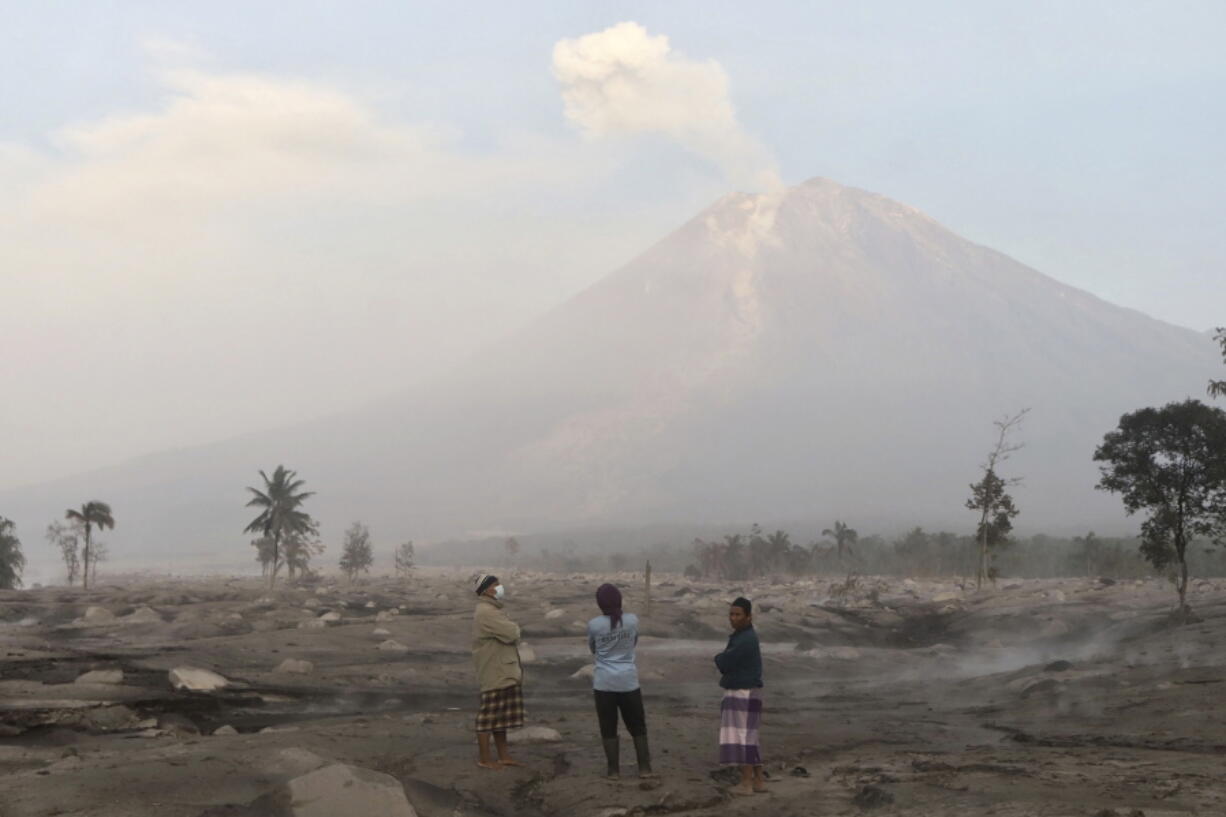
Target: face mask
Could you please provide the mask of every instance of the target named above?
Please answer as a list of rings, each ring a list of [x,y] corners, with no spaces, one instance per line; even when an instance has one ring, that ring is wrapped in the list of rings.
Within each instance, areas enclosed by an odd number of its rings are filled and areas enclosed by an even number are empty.
[[[503,599],[505,595],[505,591],[503,585],[497,585],[495,588],[495,599],[499,600]]]

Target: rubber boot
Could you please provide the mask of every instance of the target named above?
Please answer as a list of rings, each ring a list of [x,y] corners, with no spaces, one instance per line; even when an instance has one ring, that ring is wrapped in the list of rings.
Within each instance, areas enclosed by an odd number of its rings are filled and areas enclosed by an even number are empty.
[[[619,753],[619,739],[615,737],[608,739],[602,739],[603,746],[607,761],[608,768],[606,777],[610,778],[617,778],[620,776]]]
[[[639,735],[633,737],[638,767],[638,776],[642,778],[652,777],[656,776],[652,770],[648,740],[647,734]]]

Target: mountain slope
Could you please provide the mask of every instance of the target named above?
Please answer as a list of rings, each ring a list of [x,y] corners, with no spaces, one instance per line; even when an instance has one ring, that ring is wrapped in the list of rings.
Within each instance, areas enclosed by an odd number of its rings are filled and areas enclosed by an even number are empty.
[[[280,461],[297,470],[319,494],[313,508],[333,540],[351,519],[367,520],[384,541],[502,530],[677,521],[731,522],[845,518],[864,520],[861,527],[971,524],[960,505],[993,433],[991,420],[1027,405],[1033,410],[1022,432],[1027,446],[1009,465],[1027,480],[1017,493],[1026,523],[1050,530],[1125,526],[1115,501],[1094,492],[1093,446],[1125,410],[1199,393],[1218,362],[1209,339],[1069,288],[990,249],[963,240],[918,211],[877,195],[816,179],[774,195],[728,195],[627,265],[444,379],[368,409],[295,428],[147,458],[93,474],[0,495],[28,539],[63,508],[95,496],[111,500],[121,526],[112,534],[115,552],[154,554],[224,550],[242,557],[243,487]]]

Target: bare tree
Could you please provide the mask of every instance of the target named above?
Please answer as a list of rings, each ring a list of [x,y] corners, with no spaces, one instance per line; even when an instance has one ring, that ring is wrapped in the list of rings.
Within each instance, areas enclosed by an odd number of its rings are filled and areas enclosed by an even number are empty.
[[[1021,478],[1002,479],[997,472],[999,467],[1014,453],[1024,447],[1024,443],[1010,443],[1010,434],[1016,430],[1030,409],[1024,408],[1016,414],[993,422],[998,432],[996,442],[982,467],[983,475],[980,481],[971,485],[972,494],[965,504],[968,509],[981,511],[977,533],[979,552],[976,586],[980,590],[985,579],[995,579],[995,573],[989,570],[990,548],[1004,543],[1012,526],[1011,519],[1019,513],[1005,488],[1021,483]]]
[[[74,585],[81,565],[80,542],[81,527],[77,525],[65,525],[58,521],[53,521],[46,527],[45,538],[48,543],[59,549],[63,561],[65,565],[67,582],[70,586]]]

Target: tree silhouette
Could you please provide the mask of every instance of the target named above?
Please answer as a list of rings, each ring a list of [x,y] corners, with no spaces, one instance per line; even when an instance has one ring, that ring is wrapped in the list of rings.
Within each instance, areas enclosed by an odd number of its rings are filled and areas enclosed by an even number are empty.
[[[1226,396],[1226,380],[1210,380],[1208,387],[1208,395],[1215,397]],[[1223,361],[1226,362],[1226,327],[1218,327],[1214,338],[1221,346]]]
[[[115,525],[111,508],[108,504],[94,499],[84,504],[80,510],[68,509],[65,514],[65,518],[81,525],[84,532],[84,544],[82,554],[82,566],[83,588],[87,588],[89,583],[91,566],[97,561],[97,556],[91,552],[91,538],[92,528],[96,527],[100,530],[113,529]]]
[[[282,557],[281,544],[289,536],[294,534],[305,535],[314,529],[314,523],[310,516],[300,509],[301,504],[315,493],[298,490],[305,484],[303,480],[297,479],[296,472],[277,465],[271,480],[262,469],[259,473],[264,482],[264,490],[246,487],[253,497],[245,506],[262,508],[260,514],[247,525],[243,532],[260,534],[271,542],[271,553],[269,575],[269,588],[275,586],[276,575],[279,570]]]
[[[359,572],[368,572],[373,562],[373,554],[369,529],[360,522],[354,522],[345,533],[339,565],[351,583]]]
[[[852,555],[852,546],[858,539],[858,532],[842,522],[836,520],[833,529],[823,529],[822,536],[834,539],[837,550],[838,559],[842,561],[845,554]]]
[[[15,589],[21,586],[21,576],[25,564],[25,560],[18,537],[16,536],[14,523],[6,518],[0,516],[0,589]]]
[[[1218,543],[1226,532],[1226,412],[1192,399],[1158,408],[1147,408],[1122,416],[1117,429],[1106,434],[1093,459],[1102,463],[1099,489],[1121,494],[1128,515],[1144,510],[1150,515],[1142,524],[1141,554],[1159,570],[1174,563],[1178,571],[1176,581],[1180,615],[1187,615],[1186,595],[1188,580],[1186,549],[1195,536],[1213,536]]]
[[[997,429],[997,440],[986,461],[982,466],[983,476],[979,482],[971,485],[972,494],[965,504],[968,509],[981,511],[977,531],[979,545],[979,555],[976,580],[976,588],[980,589],[984,580],[995,576],[989,574],[990,548],[1005,543],[1012,526],[1011,520],[1019,513],[1006,489],[1009,486],[1019,484],[1020,478],[1002,479],[997,472],[998,467],[1024,445],[1009,443],[1009,436],[1021,423],[1030,409],[1023,409],[1016,414],[994,422]]]

